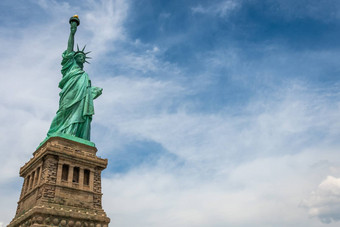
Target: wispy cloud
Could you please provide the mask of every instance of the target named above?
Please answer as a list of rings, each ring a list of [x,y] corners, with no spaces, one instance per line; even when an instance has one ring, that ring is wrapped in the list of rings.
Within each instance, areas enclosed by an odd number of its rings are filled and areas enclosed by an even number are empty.
[[[105,122],[125,135],[154,141],[160,144],[169,152],[175,155],[181,163],[168,167],[161,159],[157,165],[139,167],[126,173],[105,178],[104,183],[105,209],[122,226],[129,226],[139,224],[145,226],[174,226],[206,226],[210,223],[216,226],[222,225],[246,226],[255,221],[258,225],[279,226],[316,226],[320,224],[309,219],[299,207],[300,200],[317,184],[320,175],[328,174],[329,166],[317,165],[320,160],[333,160],[336,155],[336,147],[333,143],[339,135],[339,124],[334,123],[340,110],[327,100],[328,93],[322,95],[310,89],[302,89],[298,85],[281,90],[266,101],[262,97],[245,108],[246,112],[236,116],[227,112],[211,114],[197,114],[180,108],[174,113],[168,112],[166,108],[161,111],[154,109],[153,103],[175,98],[169,91],[174,90],[173,85],[169,85],[164,91],[158,84],[148,96],[148,99],[141,98],[137,95],[130,99],[124,99],[124,92],[119,92],[121,101],[132,109],[127,110],[114,103],[120,99],[109,104],[113,111],[106,112]],[[129,94],[139,91],[140,85],[136,80],[131,80]],[[287,209],[294,212],[286,213],[283,221],[281,212]],[[143,83],[146,88],[153,84],[151,80]],[[113,196],[106,196],[105,191],[114,191]],[[173,93],[179,95],[186,95],[182,87],[182,91]],[[325,136],[322,141],[314,140],[321,135]],[[116,201],[120,204],[125,201],[124,206],[114,206]],[[130,106],[130,102],[136,103]]]
[[[229,0],[224,0],[217,3],[209,4],[202,5],[200,4],[196,6],[191,8],[192,12],[195,13],[212,15],[216,15],[221,17],[225,17],[234,10],[241,4],[241,1]]]
[[[95,51],[98,55],[103,54],[107,51],[115,50],[115,46],[111,44],[115,41],[124,39],[125,35],[123,24],[127,16],[128,8],[128,1],[119,0],[111,1],[105,1],[103,0],[99,2],[93,1],[89,1],[89,9],[84,12],[84,24],[86,25],[85,29],[86,29],[92,34],[91,43],[94,45]],[[84,41],[90,37],[83,37]]]
[[[137,169],[126,174],[104,179],[104,200],[104,207],[120,226],[132,226],[138,223],[143,226],[206,226],[210,225],[219,226],[227,225],[238,226],[251,226],[254,222],[262,226],[287,226],[287,222],[292,226],[319,226],[320,224],[310,219],[304,215],[304,210],[299,208],[299,203],[306,191],[316,183],[315,173],[326,173],[328,169],[316,168],[311,168],[310,164],[317,160],[319,151],[309,150],[298,155],[260,159],[243,164],[228,173],[224,172],[214,176],[204,177],[201,172],[197,173],[197,168],[191,171],[190,167],[184,168],[179,168],[169,171],[164,171],[161,166],[149,169]],[[105,195],[109,191],[114,193],[110,196]],[[336,226],[335,223],[329,226]]]

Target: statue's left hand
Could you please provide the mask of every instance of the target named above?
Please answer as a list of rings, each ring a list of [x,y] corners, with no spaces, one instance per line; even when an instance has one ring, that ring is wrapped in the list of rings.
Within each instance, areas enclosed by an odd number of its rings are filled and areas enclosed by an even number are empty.
[[[102,94],[102,90],[104,89],[97,87],[91,87],[91,91],[93,99],[95,99],[101,95]]]

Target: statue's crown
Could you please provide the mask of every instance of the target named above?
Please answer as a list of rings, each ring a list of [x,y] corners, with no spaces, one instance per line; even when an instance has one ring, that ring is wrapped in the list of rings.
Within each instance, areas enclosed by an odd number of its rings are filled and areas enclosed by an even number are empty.
[[[85,57],[85,59],[92,59],[90,58],[92,57],[87,57],[87,54],[91,53],[91,51],[85,53],[84,50],[85,52],[86,45],[84,46],[82,50],[80,50],[78,44],[77,45],[77,51],[75,52],[75,56],[79,54],[83,54]],[[85,61],[85,62],[91,64],[86,60]]]

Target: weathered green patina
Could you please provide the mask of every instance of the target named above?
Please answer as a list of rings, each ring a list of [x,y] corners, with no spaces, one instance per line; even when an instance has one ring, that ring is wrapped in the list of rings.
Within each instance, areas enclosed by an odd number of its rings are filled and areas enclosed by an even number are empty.
[[[94,87],[91,86],[91,82],[87,73],[83,69],[83,65],[86,61],[86,53],[84,52],[85,46],[81,51],[77,45],[77,51],[74,51],[74,37],[77,30],[77,27],[80,23],[77,14],[70,19],[71,30],[68,42],[68,46],[62,55],[63,58],[61,63],[62,67],[61,72],[63,76],[59,84],[60,92],[59,108],[52,122],[49,130],[47,134],[47,139],[54,136],[61,136],[71,138],[81,143],[84,140],[90,141],[90,126],[94,112],[93,100],[102,94],[102,88]]]

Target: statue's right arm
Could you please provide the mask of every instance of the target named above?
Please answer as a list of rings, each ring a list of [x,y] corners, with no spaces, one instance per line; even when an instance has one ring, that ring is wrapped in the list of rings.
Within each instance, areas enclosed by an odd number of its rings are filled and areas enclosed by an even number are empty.
[[[74,45],[74,36],[77,30],[77,26],[76,22],[72,21],[74,22],[71,22],[70,35],[68,41],[67,52],[69,53],[73,51]]]

